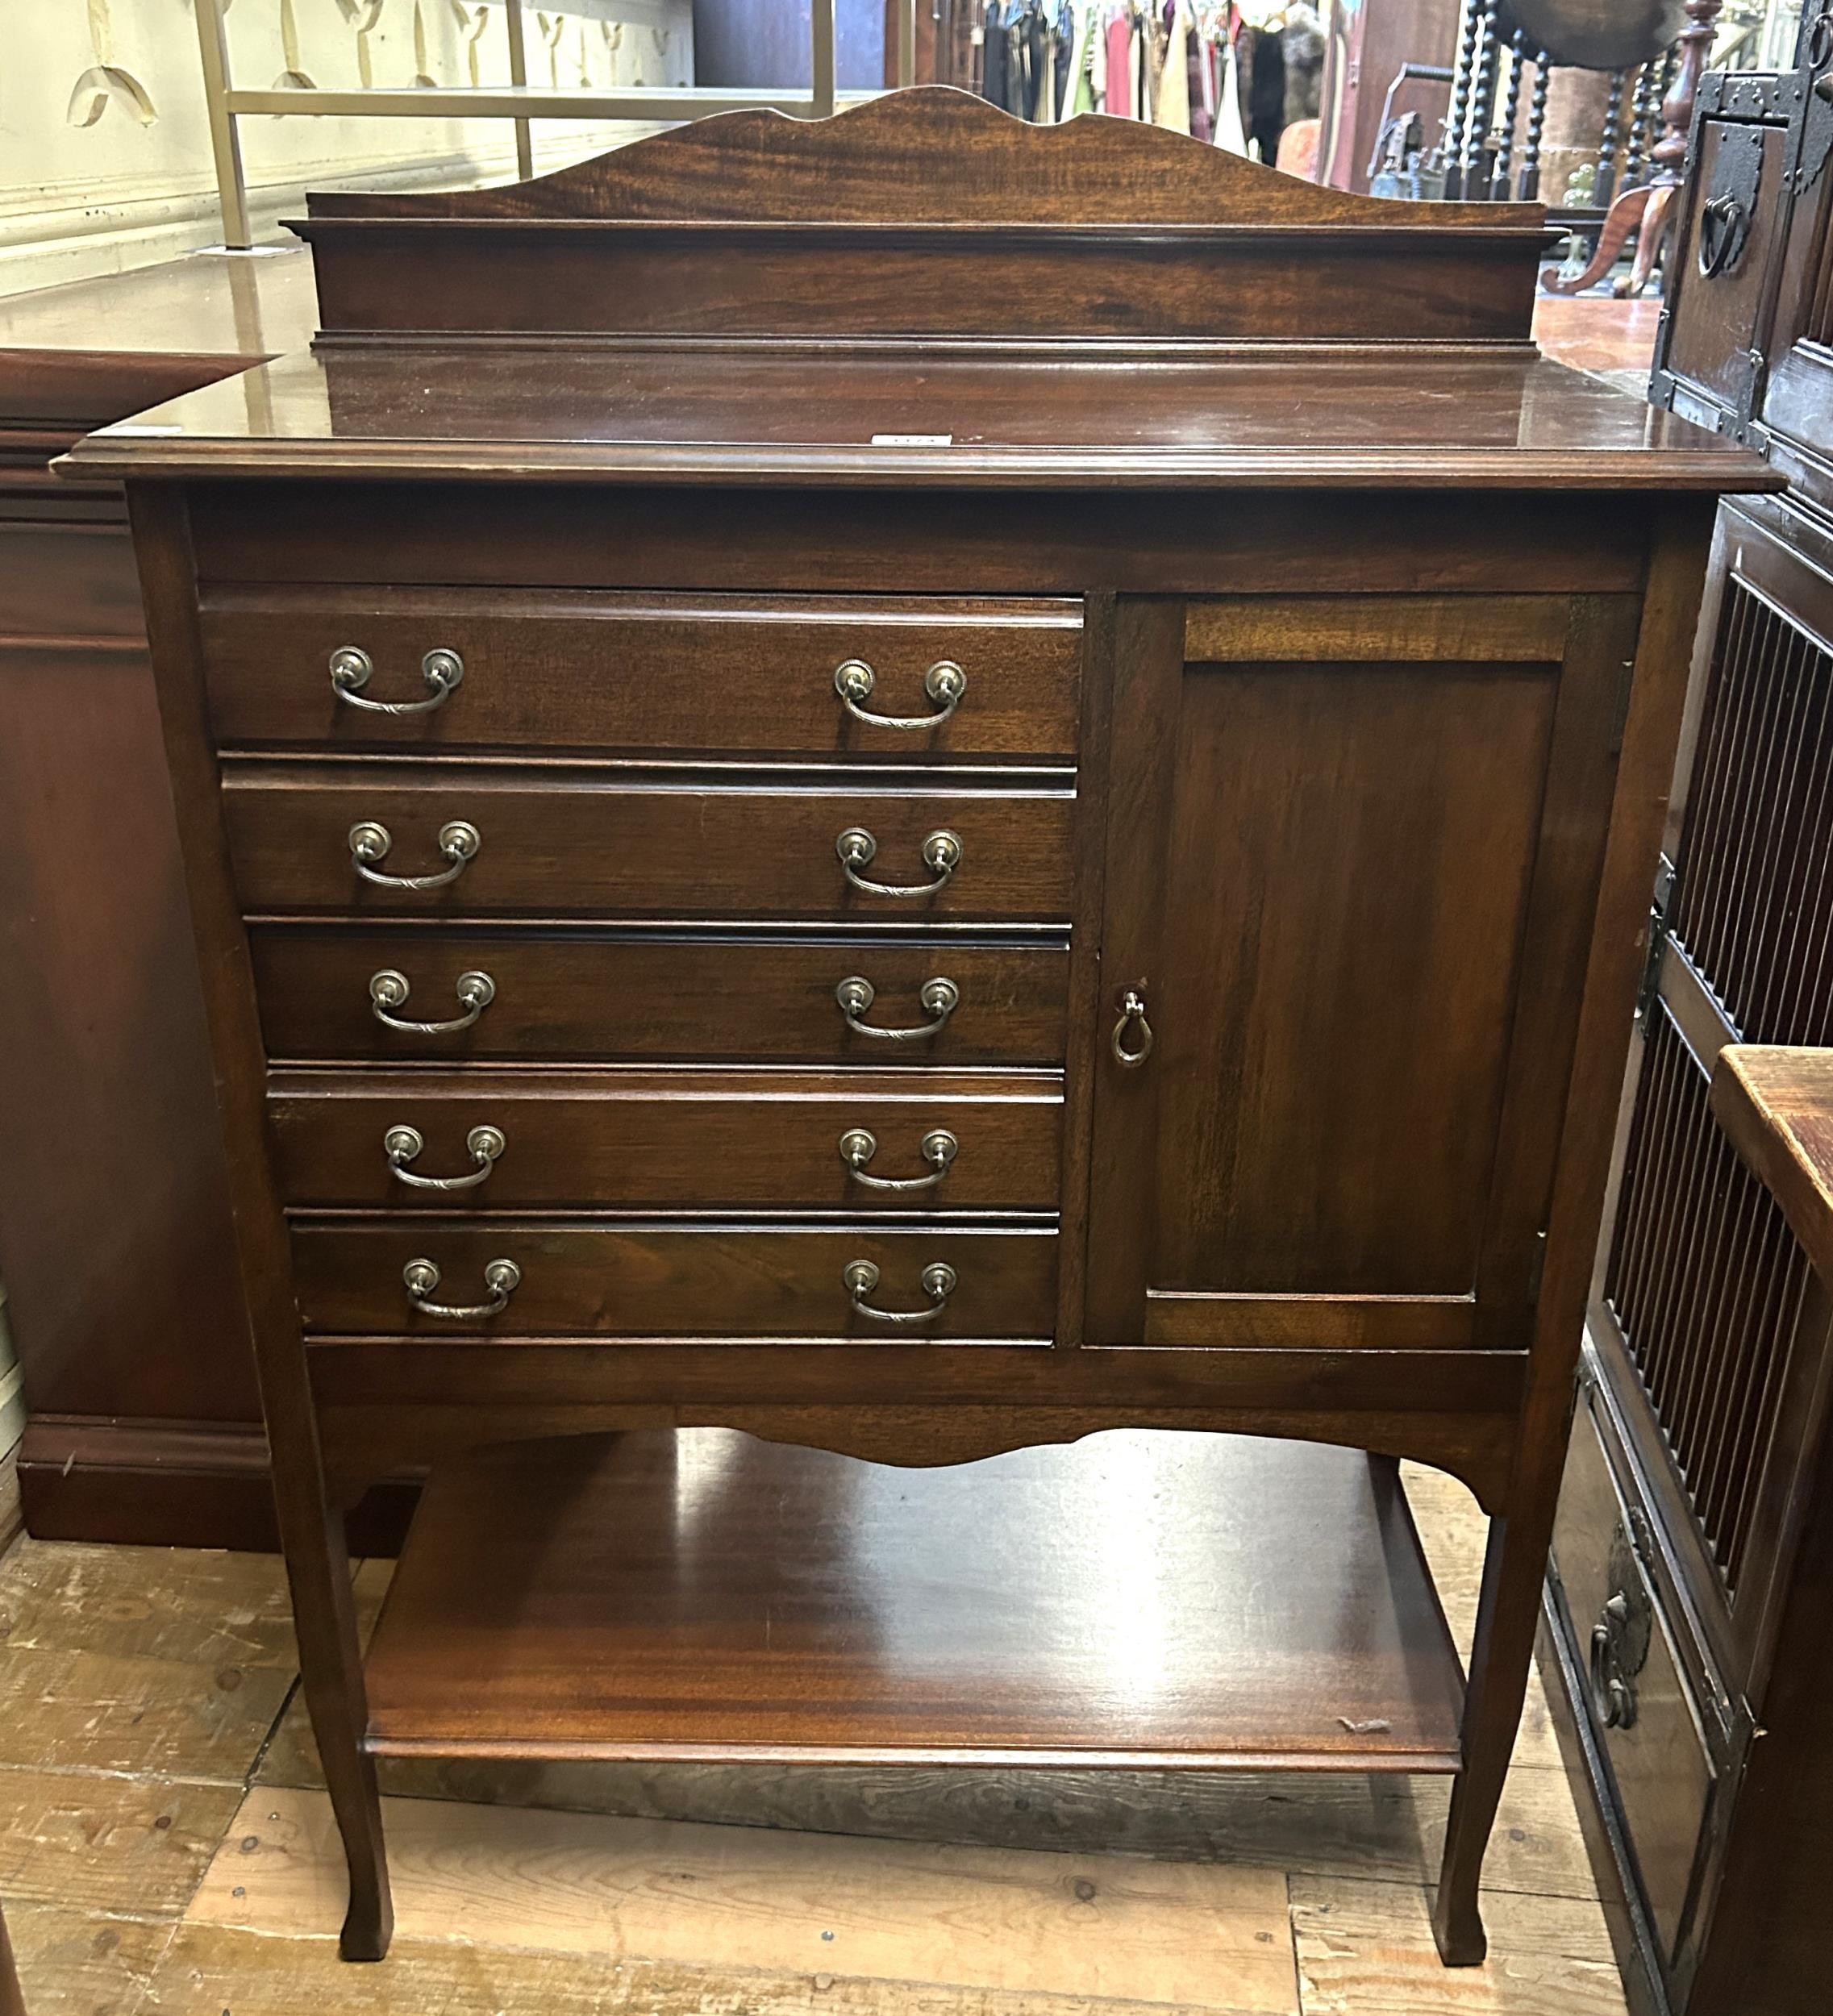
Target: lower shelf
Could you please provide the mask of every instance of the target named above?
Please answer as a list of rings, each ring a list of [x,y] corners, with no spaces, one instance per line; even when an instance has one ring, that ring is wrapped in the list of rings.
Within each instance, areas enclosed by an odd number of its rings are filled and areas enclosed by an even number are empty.
[[[502,1445],[435,1472],[415,1519],[367,1660],[370,1750],[394,1755],[1448,1772],[1457,1770],[1463,1674],[1392,1464],[1330,1446],[1181,1432],[1118,1431],[945,1469],[898,1469],[715,1428]]]

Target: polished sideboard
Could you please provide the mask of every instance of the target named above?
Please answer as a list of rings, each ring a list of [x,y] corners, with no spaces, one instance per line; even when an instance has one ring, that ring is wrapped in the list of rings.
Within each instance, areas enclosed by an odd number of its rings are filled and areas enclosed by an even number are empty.
[[[379,1956],[391,1923],[373,1763],[382,1755],[1098,1764],[1443,1772],[1455,1780],[1435,1924],[1448,1962],[1482,1958],[1477,1882],[1524,1693],[1661,819],[1715,498],[1777,480],[1747,451],[1539,358],[1527,333],[1545,227],[1537,207],[1390,205],[1311,186],[1163,131],[1094,119],[1042,130],[935,88],[807,123],[750,113],[706,121],[531,184],[464,195],[313,200],[319,333],[312,349],[89,436],[60,467],[127,485],[191,897],[308,1700],[352,1872],[344,1952]],[[1403,1456],[1462,1477],[1493,1518],[1475,1654],[1462,1672],[1398,1482]],[[378,1477],[431,1472],[367,1656],[352,1615],[344,1511]]]
[[[1803,2016],[1826,2007],[1823,1922],[1833,1782],[1825,1674],[1832,1651],[1823,1508],[1833,1467],[1826,1410],[1833,1358],[1824,1285],[1791,1213],[1739,1153],[1754,1135],[1718,1124],[1718,1084],[1743,1045],[1823,1045],[1833,1039],[1833,188],[1829,16],[1807,16],[1798,69],[1780,75],[1723,73],[1703,80],[1652,381],[1656,402],[1761,452],[1789,483],[1785,493],[1727,502],[1716,526],[1664,845],[1652,886],[1650,948],[1621,1110],[1548,1588],[1545,1649],[1556,1710],[1635,2016]]]
[[[118,485],[59,483],[48,464],[85,431],[299,346],[312,329],[310,259],[297,251],[248,256],[203,253],[157,267],[0,300],[0,941],[8,979],[0,993],[0,1268],[29,1416],[18,1467],[28,1529],[40,1536],[163,1543],[272,1546],[275,1535],[254,1366],[239,1285],[200,989],[123,501]]]

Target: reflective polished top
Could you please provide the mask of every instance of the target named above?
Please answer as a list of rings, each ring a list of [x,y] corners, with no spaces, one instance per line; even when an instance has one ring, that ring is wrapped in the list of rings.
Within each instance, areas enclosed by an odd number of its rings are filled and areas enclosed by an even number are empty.
[[[73,475],[305,475],[1052,488],[1319,487],[1744,490],[1775,487],[1768,469],[1748,451],[1520,346],[1410,351],[1406,345],[1135,348],[1120,345],[625,340],[613,344],[493,341],[322,346],[206,387],[91,435],[66,460]]]

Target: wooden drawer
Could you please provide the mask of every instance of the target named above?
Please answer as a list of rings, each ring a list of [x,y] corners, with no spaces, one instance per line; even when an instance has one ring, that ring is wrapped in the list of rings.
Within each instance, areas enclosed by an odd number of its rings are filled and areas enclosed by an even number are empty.
[[[249,935],[268,1051],[277,1060],[310,1062],[456,1060],[844,1062],[867,1065],[1060,1064],[1064,1054],[1068,948],[1051,938],[938,941],[928,934],[575,932],[467,931],[405,926],[366,929],[257,925]],[[371,989],[378,974],[399,975],[410,986],[397,1018],[460,1019],[459,982],[472,972],[489,976],[493,997],[469,1027],[431,1035],[385,1027],[376,1018]],[[959,1001],[933,1035],[908,1041],[866,1036],[848,1026],[835,989],[852,977],[865,978],[876,997],[860,1021],[885,1028],[931,1027],[920,993],[931,978],[949,979]]]
[[[545,917],[973,918],[1068,919],[1073,792],[1043,786],[979,790],[885,789],[787,780],[762,787],[632,781],[606,773],[502,772],[406,764],[377,766],[235,765],[224,779],[231,850],[244,905],[251,914],[344,913]],[[368,864],[376,876],[452,877],[432,889],[381,885],[356,872],[351,834],[367,822],[385,831],[387,847]],[[870,835],[870,856],[856,873],[915,893],[877,894],[850,882],[837,846],[848,831]],[[441,856],[439,835],[452,823],[468,823],[477,838],[470,859]],[[935,835],[952,835],[959,860],[947,874],[926,856]]]
[[[208,593],[200,616],[213,729],[224,746],[326,745],[349,749],[502,749],[860,757],[897,760],[942,756],[1073,757],[1077,747],[1082,610],[1076,601],[689,598],[552,592],[268,586]],[[374,712],[340,698],[330,673],[333,655],[354,648],[373,667],[354,698],[383,704],[424,702],[440,691],[422,669],[430,652],[456,654],[462,676],[437,706],[409,714]],[[850,711],[835,687],[837,669],[856,659],[873,674],[862,710],[921,724],[906,728],[873,725]],[[941,703],[924,689],[931,667],[956,664],[966,681],[951,714],[931,724]]]
[[[660,1223],[423,1223],[303,1224],[294,1231],[297,1288],[306,1331],[315,1335],[822,1338],[919,1342],[932,1338],[1048,1338],[1053,1331],[1056,1239],[1053,1230],[919,1227],[739,1228]],[[486,1301],[485,1270],[498,1258],[510,1260],[521,1273],[500,1314],[443,1318],[414,1313],[402,1277],[409,1264],[424,1258],[440,1270],[431,1296],[450,1306],[474,1307]],[[856,1313],[844,1271],[856,1260],[881,1270],[872,1300],[891,1312],[927,1312],[935,1306],[921,1284],[926,1269],[938,1263],[953,1269],[956,1281],[939,1312],[919,1325],[885,1323]]]
[[[1589,1661],[1589,1711],[1614,1780],[1618,1803],[1664,1966],[1671,1966],[1694,1914],[1689,1910],[1703,1869],[1717,1772],[1693,1697],[1677,1652],[1677,1635],[1645,1566],[1649,1522],[1619,1485],[1589,1404],[1577,1412],[1562,1487],[1553,1552],[1580,1664]]]
[[[579,1207],[812,1210],[1056,1209],[1061,1089],[1056,1073],[963,1076],[857,1072],[818,1073],[716,1070],[578,1074],[291,1075],[272,1081],[268,1106],[284,1199],[292,1206],[401,1207],[463,1211]],[[414,1154],[398,1139],[396,1167],[384,1139],[406,1127],[424,1144]],[[466,1180],[467,1187],[445,1191],[416,1187],[410,1177]],[[875,1181],[921,1181],[919,1189],[880,1189]]]

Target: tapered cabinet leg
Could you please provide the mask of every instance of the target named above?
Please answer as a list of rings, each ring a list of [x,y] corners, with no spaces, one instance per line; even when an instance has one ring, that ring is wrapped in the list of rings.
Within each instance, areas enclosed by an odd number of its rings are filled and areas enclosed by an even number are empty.
[[[361,1747],[367,1718],[360,1646],[351,1588],[350,1567],[341,1513],[326,1511],[322,1544],[306,1550],[289,1547],[289,1570],[305,1695],[329,1793],[344,1844],[349,1880],[348,1903],[340,1942],[340,1955],[347,1960],[378,1960],[385,1955],[393,1931],[393,1913],[373,1759]]]
[[[1513,1752],[1530,1674],[1549,1535],[1546,1517],[1526,1519],[1499,1518],[1491,1522],[1463,1722],[1464,1768],[1453,1788],[1432,1926],[1439,1951],[1448,1966],[1476,1965],[1484,1960],[1487,1949],[1478,1897],[1482,1864]]]

